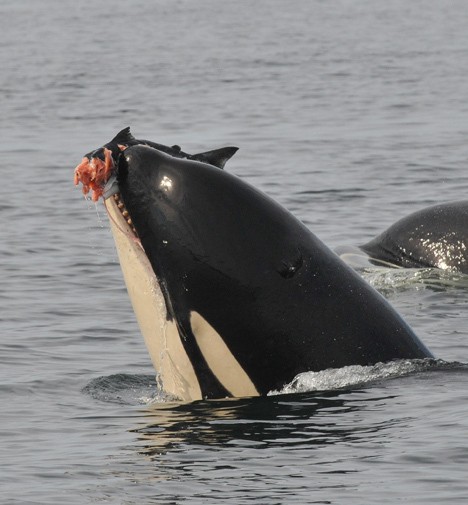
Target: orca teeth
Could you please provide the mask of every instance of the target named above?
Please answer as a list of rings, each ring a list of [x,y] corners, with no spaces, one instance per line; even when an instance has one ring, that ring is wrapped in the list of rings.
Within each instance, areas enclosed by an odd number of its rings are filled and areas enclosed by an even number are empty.
[[[138,238],[138,235],[128,211],[126,208],[124,203],[121,198],[120,193],[116,193],[112,195],[112,196],[115,201],[120,212],[122,216],[130,227],[136,238]]]

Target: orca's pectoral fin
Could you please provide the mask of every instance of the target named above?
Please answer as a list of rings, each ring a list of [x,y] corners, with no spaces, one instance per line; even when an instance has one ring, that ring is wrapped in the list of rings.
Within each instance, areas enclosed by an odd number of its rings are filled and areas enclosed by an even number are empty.
[[[238,151],[238,147],[226,147],[218,149],[209,151],[195,154],[189,157],[190,159],[203,162],[208,163],[219,168],[223,169],[227,161]]]
[[[112,139],[111,143],[124,144],[136,140],[133,136],[130,131],[130,127],[127,127],[122,130]]]

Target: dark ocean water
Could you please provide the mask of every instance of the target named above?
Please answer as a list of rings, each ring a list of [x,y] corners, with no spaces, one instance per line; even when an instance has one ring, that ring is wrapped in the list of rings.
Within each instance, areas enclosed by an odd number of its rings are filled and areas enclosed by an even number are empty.
[[[262,398],[177,404],[164,402],[125,290],[104,209],[84,200],[73,184],[73,169],[83,154],[109,140],[120,129],[130,124],[135,135],[195,152],[225,145],[241,147],[226,168],[279,200],[330,246],[362,244],[400,217],[430,204],[466,198],[468,187],[468,8],[465,1],[267,1],[162,0],[140,1],[1,0],[0,5],[0,150],[1,276],[0,355],[0,502],[7,504],[194,504],[211,503],[430,504],[468,503],[468,278],[413,271],[365,272],[364,276],[397,307],[442,364],[401,363],[368,369],[360,367],[306,377],[296,392]]]

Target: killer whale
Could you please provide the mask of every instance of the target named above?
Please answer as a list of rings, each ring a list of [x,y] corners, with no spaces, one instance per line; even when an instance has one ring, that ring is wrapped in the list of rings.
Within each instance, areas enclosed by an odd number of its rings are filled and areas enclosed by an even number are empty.
[[[136,144],[114,154],[111,161],[114,180],[106,193],[106,205],[127,288],[148,349],[162,385],[167,392],[184,400],[263,395],[288,383],[299,373],[358,364],[367,365],[398,359],[427,358],[433,356],[387,301],[330,250],[298,220],[271,198],[240,179],[204,162],[177,157],[148,145]]]
[[[437,268],[443,270],[468,274],[468,201],[455,201],[428,207],[413,213],[399,220],[382,233],[358,248],[368,255],[368,259],[372,264],[408,268]]]

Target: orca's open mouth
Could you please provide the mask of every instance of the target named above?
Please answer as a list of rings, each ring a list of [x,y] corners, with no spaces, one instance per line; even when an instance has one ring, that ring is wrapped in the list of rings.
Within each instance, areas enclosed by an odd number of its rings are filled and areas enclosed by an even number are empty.
[[[125,206],[125,205],[121,197],[120,193],[115,193],[105,201],[111,200],[110,199],[114,201],[117,207],[122,218],[124,219],[135,236],[138,240],[138,234],[133,224],[133,222],[129,213]]]
[[[75,169],[75,185],[82,184],[82,188],[84,195],[88,195],[91,191],[91,199],[96,202],[102,197],[105,202],[113,201],[123,219],[128,225],[137,240],[138,236],[130,215],[122,199],[119,191],[115,169],[115,163],[110,150],[105,147],[95,151],[92,155],[86,155]],[[117,227],[121,229],[121,223],[116,222]]]

